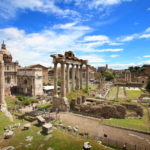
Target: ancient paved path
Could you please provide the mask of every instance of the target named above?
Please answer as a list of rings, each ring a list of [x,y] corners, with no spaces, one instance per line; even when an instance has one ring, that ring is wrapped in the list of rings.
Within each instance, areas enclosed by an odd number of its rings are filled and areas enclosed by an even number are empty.
[[[144,133],[139,133],[134,131],[121,129],[107,126],[101,124],[101,120],[96,119],[74,114],[72,113],[61,113],[59,114],[60,118],[64,124],[75,126],[78,125],[80,130],[86,132],[88,132],[90,136],[94,136],[94,137],[98,136],[100,137],[107,133],[108,137],[108,138],[112,139],[133,145],[143,146],[143,145],[148,148],[146,150],[150,150],[150,135],[142,134]],[[145,150],[145,147],[144,149]]]

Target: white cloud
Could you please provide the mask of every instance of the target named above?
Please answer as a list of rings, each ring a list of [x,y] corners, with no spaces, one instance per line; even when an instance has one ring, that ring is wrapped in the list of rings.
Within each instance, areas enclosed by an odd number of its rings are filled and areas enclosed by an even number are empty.
[[[140,38],[150,38],[150,34],[143,34],[138,37]]]
[[[110,39],[108,36],[104,35],[94,35],[90,36],[85,36],[83,40],[83,43],[89,47],[94,47],[102,45],[107,44],[112,46],[123,45],[122,43],[115,42],[111,40]]]
[[[107,7],[110,6],[120,4],[123,2],[130,2],[133,0],[93,0],[89,3],[89,7],[92,8],[99,8],[97,7],[102,6],[106,7],[107,5]]]
[[[63,9],[57,6],[56,5],[54,0],[24,0],[26,1],[18,0],[6,0],[4,1],[0,1],[0,16],[6,19],[17,16],[16,15],[18,10],[26,10],[28,9],[34,11],[38,11],[44,13],[52,13],[57,15],[66,16],[78,16],[79,14],[79,13],[73,10],[67,9]]]
[[[150,8],[147,8],[148,11],[150,11]]]
[[[149,58],[150,58],[150,55],[146,55],[142,57]]]
[[[8,47],[13,55],[15,60],[18,60],[21,64],[22,65],[27,65],[32,64],[38,61],[41,62],[45,62],[48,64],[50,64],[50,56],[49,58],[50,53],[62,53],[67,50],[71,50],[75,51],[76,49],[75,45],[78,39],[82,37],[85,33],[84,31],[82,32],[81,30],[77,31],[67,32],[58,33],[50,29],[44,30],[38,33],[26,33],[25,31],[17,29],[18,28],[3,28],[5,29],[0,29],[0,33],[1,37],[0,36],[0,41],[5,40]]]
[[[107,36],[103,35],[100,35],[96,36],[86,36],[84,39],[84,41],[101,41],[108,42],[109,40],[109,38]]]
[[[82,30],[86,31],[87,29],[87,31],[92,29],[88,26],[78,25],[77,26],[78,22],[70,22],[72,23],[60,24],[54,25],[53,28],[56,29],[70,30],[80,30],[84,31]]]
[[[144,31],[146,32],[150,32],[150,27],[149,27]]]
[[[115,58],[120,56],[118,55],[113,55],[115,54],[109,56],[112,58]]]
[[[104,62],[106,61],[102,58],[96,55],[87,55],[85,56],[79,56],[79,58],[84,59],[89,61],[89,63],[99,63]]]
[[[150,30],[150,27],[148,27],[145,31],[141,33],[137,33],[125,36],[118,37],[117,40],[117,41],[122,42],[126,42],[131,41],[137,39],[146,39],[150,38],[150,32],[149,34]]]
[[[98,50],[98,52],[117,52],[125,50],[123,49],[102,49]]]
[[[125,36],[118,38],[119,41],[124,42],[131,41],[137,38],[138,36],[138,34],[132,34],[134,35]]]

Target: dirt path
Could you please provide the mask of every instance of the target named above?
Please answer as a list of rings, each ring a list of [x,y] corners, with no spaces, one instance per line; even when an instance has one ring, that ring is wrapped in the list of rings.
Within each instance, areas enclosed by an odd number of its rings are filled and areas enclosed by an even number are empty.
[[[119,91],[118,98],[125,99],[126,98],[123,87],[119,87]]]
[[[60,115],[60,118],[64,124],[75,126],[78,125],[80,130],[81,131],[88,132],[90,136],[95,137],[101,137],[105,134],[109,135],[108,136],[108,138],[115,140],[119,142],[126,143],[133,145],[137,145],[137,146],[146,148],[146,150],[150,150],[150,135],[148,135],[132,131],[128,130],[121,129],[107,126],[100,124],[102,123],[101,120],[97,119],[92,119],[85,116],[78,115],[71,113],[62,113],[58,115]],[[141,150],[144,148],[140,148]]]

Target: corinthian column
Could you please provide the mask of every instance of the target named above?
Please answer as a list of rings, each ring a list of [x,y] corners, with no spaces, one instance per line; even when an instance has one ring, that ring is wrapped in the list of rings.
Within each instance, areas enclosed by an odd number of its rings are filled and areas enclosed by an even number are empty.
[[[63,61],[61,64],[61,95],[62,97],[66,97],[66,93],[65,84],[65,65]]]
[[[0,54],[0,107],[2,110],[2,105],[6,105],[4,98],[5,93],[4,92],[4,67],[3,56],[4,55]]]
[[[90,66],[86,65],[86,88],[89,89],[89,67]]]
[[[69,77],[70,73],[69,68],[69,64],[66,64],[66,92],[68,93],[70,90],[70,75]]]
[[[58,73],[57,66],[57,62],[55,62],[54,65],[54,96],[58,96],[58,90],[57,92],[58,88],[57,86],[58,78]]]
[[[72,64],[72,90],[75,90],[75,73],[74,64]]]
[[[79,78],[79,67],[80,66],[76,65],[76,88],[78,91],[80,83]]]
[[[83,68],[82,67],[84,66],[80,65],[80,89],[82,89],[82,84],[83,72]]]

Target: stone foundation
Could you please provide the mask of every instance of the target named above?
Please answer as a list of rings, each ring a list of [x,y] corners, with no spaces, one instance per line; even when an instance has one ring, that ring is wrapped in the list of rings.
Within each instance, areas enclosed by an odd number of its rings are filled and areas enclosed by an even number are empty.
[[[53,98],[53,108],[54,110],[58,109],[60,111],[69,111],[70,109],[70,108],[67,98],[63,97],[63,98],[55,96]]]

